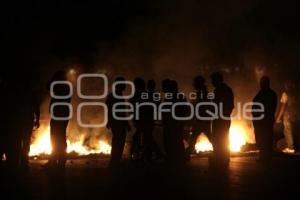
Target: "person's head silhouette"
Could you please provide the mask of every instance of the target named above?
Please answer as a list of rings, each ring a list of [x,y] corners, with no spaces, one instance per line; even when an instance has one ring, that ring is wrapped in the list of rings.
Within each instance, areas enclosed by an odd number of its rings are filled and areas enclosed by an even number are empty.
[[[154,80],[152,79],[150,80],[148,80],[147,84],[147,88],[149,92],[154,92],[156,87],[156,84]]]
[[[266,89],[270,88],[270,78],[267,76],[263,76],[260,80],[260,85],[261,89]]]
[[[144,91],[146,87],[146,85],[144,79],[140,78],[142,77],[138,77],[134,79],[134,81],[135,91],[140,92],[140,91]]]
[[[178,85],[177,81],[173,80],[171,80],[170,83],[170,87],[171,93],[178,93]]]
[[[59,81],[67,81],[67,76],[65,71],[63,70],[57,70],[52,77],[53,78],[49,81],[47,86],[49,91],[50,90],[52,86],[55,93],[56,94],[64,95],[68,93],[70,89],[67,85],[63,84],[55,84]]]
[[[203,78],[200,74],[198,77],[197,75],[194,79],[194,81],[193,85],[196,90],[200,90],[204,87],[205,83],[205,81],[204,76]]]
[[[161,82],[162,86],[162,91],[165,93],[167,93],[171,91],[170,88],[170,84],[171,80],[169,79],[166,79],[162,80],[162,84]]]
[[[216,87],[220,86],[224,81],[222,74],[219,72],[215,72],[210,75],[213,86]]]
[[[118,83],[115,88],[117,94],[121,94],[126,88],[126,84],[124,83],[125,79],[124,77],[117,77],[114,82],[117,83],[115,82],[120,82],[122,83]]]

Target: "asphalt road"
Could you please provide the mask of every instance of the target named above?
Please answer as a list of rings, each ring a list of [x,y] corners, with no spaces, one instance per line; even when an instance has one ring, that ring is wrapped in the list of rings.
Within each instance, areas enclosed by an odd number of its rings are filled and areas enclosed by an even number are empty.
[[[257,163],[255,156],[249,157],[235,157],[231,159],[229,168],[219,171],[210,169],[207,158],[194,157],[188,165],[182,169],[176,169],[165,166],[161,163],[148,165],[124,163],[122,170],[113,173],[107,168],[108,158],[93,157],[76,159],[68,161],[65,173],[51,172],[45,172],[41,166],[45,161],[39,160],[32,160],[30,171],[19,173],[11,173],[1,168],[1,191],[2,199],[101,199],[149,199],[153,200],[158,199],[267,199],[300,199],[292,195],[300,195],[300,161],[298,158],[276,157],[271,167],[265,167]]]

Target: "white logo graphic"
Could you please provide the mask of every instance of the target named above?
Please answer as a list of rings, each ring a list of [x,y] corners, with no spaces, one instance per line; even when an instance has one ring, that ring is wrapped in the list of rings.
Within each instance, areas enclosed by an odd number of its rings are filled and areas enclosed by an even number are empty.
[[[167,101],[159,103],[147,102],[147,100],[152,98],[155,102],[159,102],[163,99],[168,100],[168,99],[177,98],[178,94],[174,96],[172,93],[165,93],[163,96],[159,93],[153,93],[150,98],[147,93],[143,93],[141,97],[144,101],[144,102],[133,104],[129,102],[115,102],[110,111],[105,103],[101,102],[92,102],[86,101],[79,104],[77,108],[77,121],[80,127],[87,128],[98,128],[105,127],[108,121],[108,116],[110,112],[114,120],[122,121],[123,120],[127,121],[132,119],[139,120],[143,114],[141,111],[142,108],[151,108],[152,112],[153,120],[162,120],[163,116],[163,113],[169,113],[174,120],[181,120],[186,121],[194,118],[205,121],[206,120],[211,121],[219,118],[225,120],[235,119],[258,120],[262,120],[264,117],[264,105],[256,102],[248,102],[243,104],[239,102],[236,105],[236,116],[225,116],[223,112],[223,103],[217,104],[212,101],[202,102],[194,104],[187,102],[171,102]],[[73,109],[72,104],[68,101],[73,95],[73,86],[71,82],[67,81],[54,81],[50,87],[50,93],[52,98],[58,100],[58,102],[52,103],[50,108],[51,118],[58,121],[63,121],[70,120],[73,116]],[[108,95],[109,88],[108,87],[108,77],[104,74],[81,74],[77,80],[77,94],[79,98],[86,100],[104,100]],[[134,82],[128,81],[117,81],[112,84],[112,97],[116,99],[128,100],[134,96],[135,90]],[[82,119],[82,109],[85,107],[93,107],[99,107],[103,108],[103,121],[99,124],[94,124],[84,123]],[[97,78],[103,81],[103,93],[98,95],[87,95],[82,93],[82,79]],[[125,96],[116,94],[116,87],[120,84],[130,86],[130,94]],[[69,94],[65,95],[56,95],[54,88],[57,85],[67,85],[69,89]],[[69,112],[68,116],[55,116],[54,109],[60,106],[65,106],[68,108]],[[177,115],[176,110],[183,107],[187,111],[188,115],[182,115],[184,116]],[[205,108],[205,113],[199,113],[200,108]],[[214,95],[213,92],[210,96],[209,100],[213,99]],[[187,95],[193,97],[195,93]],[[256,115],[252,117],[251,113],[256,113]],[[185,96],[185,94],[179,93],[180,95]]]

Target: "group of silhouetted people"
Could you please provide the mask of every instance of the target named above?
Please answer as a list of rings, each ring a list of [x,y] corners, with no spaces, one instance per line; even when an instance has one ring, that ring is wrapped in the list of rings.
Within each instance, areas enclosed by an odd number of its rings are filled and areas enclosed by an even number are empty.
[[[107,96],[106,103],[108,110],[108,118],[107,127],[112,133],[112,145],[110,167],[119,167],[121,162],[127,134],[132,129],[130,124],[133,124],[135,130],[132,140],[130,151],[130,157],[132,161],[152,162],[154,158],[164,159],[170,166],[181,166],[187,162],[194,150],[197,139],[200,133],[206,133],[213,146],[213,153],[210,159],[210,164],[218,166],[228,166],[230,157],[229,144],[229,131],[231,123],[231,115],[234,108],[234,95],[232,90],[225,82],[221,73],[215,72],[210,75],[211,82],[214,87],[213,98],[209,99],[205,78],[199,75],[195,77],[193,85],[196,92],[195,104],[204,104],[198,107],[198,114],[204,117],[209,116],[210,107],[208,102],[214,103],[218,111],[216,116],[210,120],[192,119],[192,132],[187,141],[188,147],[184,146],[184,129],[188,120],[178,120],[189,115],[189,111],[184,103],[188,102],[185,96],[180,91],[176,80],[164,79],[161,83],[161,87],[164,98],[156,99],[154,94],[158,93],[154,79],[146,81],[139,77],[134,80],[134,94],[128,101],[132,106],[133,116],[132,121],[116,118],[114,112],[115,106],[119,104],[118,109],[125,111],[118,113],[119,117],[125,118],[129,115],[124,94],[126,88],[125,79],[121,77],[116,78],[114,82],[122,82],[117,84],[113,92]],[[2,97],[0,98],[2,107],[1,124],[0,152],[1,156],[6,155],[7,164],[16,169],[19,165],[28,168],[30,143],[33,129],[39,127],[40,112],[39,107],[40,103],[39,96],[28,84],[20,85],[1,80]],[[46,167],[64,169],[66,160],[66,132],[69,120],[70,110],[66,105],[71,103],[70,88],[65,84],[59,84],[67,80],[66,71],[60,70],[55,73],[48,85],[48,90],[52,92],[49,110],[51,114],[50,129],[52,152]],[[275,115],[277,104],[277,96],[270,86],[270,79],[266,75],[260,79],[260,89],[252,102],[261,103],[264,107],[262,120],[253,120],[256,142],[260,153],[259,160],[266,164],[271,162],[273,151],[273,126],[275,122]],[[155,126],[161,126],[163,133],[163,149],[159,146],[154,138]],[[161,114],[161,118],[157,119],[157,109],[163,104],[165,109]],[[257,116],[256,108],[253,104],[253,117]],[[173,104],[182,104],[182,106],[177,106],[173,109]],[[282,118],[283,113],[279,114],[277,120]],[[292,119],[284,119],[287,124]],[[282,97],[282,103],[287,101]]]
[[[208,100],[208,90],[203,76],[196,76],[194,79],[194,88],[197,94],[195,104],[199,103],[205,105],[198,107],[198,112],[202,117],[209,116],[210,106],[204,103],[211,102],[217,106],[217,116],[211,120],[202,120],[197,118],[192,120],[192,132],[188,140],[188,146],[186,149],[184,143],[184,130],[187,120],[179,120],[173,115],[171,107],[174,103],[187,102],[185,96],[180,94],[177,82],[174,80],[166,79],[161,82],[162,93],[167,94],[172,94],[170,98],[166,98],[158,100],[153,99],[153,93],[156,92],[155,87],[155,83],[152,79],[147,82],[139,77],[134,80],[135,92],[133,97],[129,101],[133,107],[138,112],[133,112],[139,118],[133,117],[133,124],[136,131],[133,136],[130,154],[131,159],[136,159],[146,161],[151,161],[153,154],[163,156],[166,162],[172,165],[181,165],[188,161],[194,150],[197,139],[201,133],[205,133],[208,137],[213,146],[213,153],[209,160],[212,166],[228,166],[230,157],[229,142],[229,131],[231,124],[231,115],[234,108],[234,95],[232,89],[225,83],[221,73],[217,72],[210,74],[211,82],[214,87],[214,97]],[[253,104],[252,110],[254,131],[257,145],[259,152],[259,161],[265,164],[270,164],[272,159],[273,153],[274,132],[273,128],[275,121],[275,116],[277,105],[277,94],[271,89],[269,77],[263,76],[260,81],[260,90],[254,98],[252,103],[260,103],[263,107],[262,112],[257,113],[257,104]],[[115,99],[111,93],[106,102],[108,106],[109,116],[107,127],[112,129],[113,139],[112,143],[111,166],[118,166],[121,160],[127,132],[131,130],[129,121],[117,120],[113,117],[113,104],[119,102],[125,102],[124,98]],[[154,118],[153,106],[137,106],[147,102],[158,104],[165,103],[171,103],[166,105],[162,114],[161,124],[163,131],[163,147],[165,155],[160,149],[153,138],[154,129],[157,124]],[[188,115],[188,109],[183,106],[175,109],[176,116],[183,117]],[[125,84],[116,88],[117,93],[122,96],[126,88]],[[258,120],[254,118],[260,115],[264,116]],[[119,76],[116,80],[126,80]],[[147,98],[141,98],[146,93]],[[128,114],[124,112],[124,117]]]
[[[187,101],[185,97],[179,90],[178,84],[175,80],[165,79],[161,82],[162,93],[169,96],[168,98],[158,99],[153,98],[156,86],[154,80],[149,80],[146,84],[146,81],[139,77],[134,80],[135,92],[133,96],[129,101],[133,107],[133,124],[135,132],[132,138],[132,143],[129,157],[133,160],[140,160],[148,162],[152,161],[154,155],[159,158],[163,157],[168,164],[173,165],[181,165],[189,160],[194,148],[197,138],[201,132],[205,132],[209,136],[214,148],[214,155],[211,159],[212,164],[216,164],[227,165],[229,160],[228,137],[231,120],[230,116],[234,107],[234,96],[231,88],[224,82],[223,77],[220,72],[216,72],[211,75],[212,84],[215,88],[214,92],[215,96],[213,101],[222,110],[214,120],[193,120],[193,133],[188,141],[189,147],[185,149],[184,140],[184,130],[187,120],[180,120],[179,118],[183,119],[189,115],[189,111],[185,105]],[[108,107],[108,119],[107,128],[112,129],[112,148],[110,165],[113,167],[120,164],[125,143],[127,132],[131,129],[129,120],[118,120],[113,115],[113,104],[121,102],[125,102],[125,98],[117,98],[111,93],[107,99],[106,103]],[[196,103],[206,103],[211,101],[207,97],[208,90],[203,76],[197,76],[194,80],[194,87],[197,93]],[[154,117],[160,104],[164,104],[164,112],[161,113],[162,117],[160,121],[163,132],[163,148],[165,153],[159,148],[153,137],[153,133],[158,120]],[[126,84],[118,84],[114,91],[121,97],[126,88]],[[208,115],[207,112],[209,105],[199,107],[199,112],[203,116]],[[173,110],[171,105],[183,103],[182,106],[176,106]],[[126,80],[122,77],[118,77],[115,81]],[[126,108],[125,104],[122,103],[124,111]],[[124,117],[129,113],[123,112]],[[228,118],[223,119],[221,115]]]

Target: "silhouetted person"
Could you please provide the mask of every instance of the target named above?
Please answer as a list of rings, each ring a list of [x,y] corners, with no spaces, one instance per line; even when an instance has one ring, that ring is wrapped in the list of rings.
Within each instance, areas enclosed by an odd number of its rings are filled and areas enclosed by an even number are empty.
[[[146,93],[146,86],[145,82],[142,78],[138,77],[134,80],[135,91],[134,96],[129,100],[130,102],[134,107],[135,108],[134,117],[133,123],[136,130],[132,138],[131,154],[131,158],[134,159],[140,159],[144,149],[143,147],[144,147],[142,140],[145,136],[146,131],[148,135],[149,130],[147,130],[147,119],[146,121],[144,110],[145,112],[145,108],[144,106],[137,110],[137,106],[142,103],[146,101],[142,97],[143,93]],[[138,115],[136,115],[137,113],[138,111]]]
[[[6,96],[5,96],[7,92],[6,89],[6,81],[1,76],[0,81],[0,92],[1,90],[0,97],[0,113],[2,113],[0,116],[1,133],[0,134],[0,164],[2,161],[2,159],[4,155],[5,151],[5,142],[6,138],[5,121],[6,105],[5,107],[6,102],[5,100]]]
[[[260,152],[259,158],[262,162],[266,163],[270,162],[272,158],[273,146],[273,127],[275,120],[275,115],[277,104],[277,95],[270,87],[270,80],[268,76],[263,76],[260,81],[260,90],[256,96],[254,97],[253,102],[262,104],[264,108],[263,119],[259,120],[253,120],[254,129],[256,141],[256,143]],[[258,117],[263,113],[252,112],[253,117]],[[258,108],[254,104],[253,109]]]
[[[31,140],[32,132],[34,128],[39,128],[40,110],[40,102],[37,91],[33,89],[33,85],[28,85],[28,86],[24,88],[24,90],[22,94],[22,110],[20,111],[22,114],[22,139],[21,160],[21,164],[23,168],[27,168],[29,163],[29,155]]]
[[[185,149],[183,141],[184,121],[176,119],[175,118],[170,110],[170,112],[164,112],[162,120],[163,126],[164,142],[166,154],[166,160],[169,164],[174,165],[179,165],[184,164],[186,158],[185,155]],[[173,80],[166,79],[162,81],[162,87],[165,94],[165,98],[164,102],[169,102],[173,104],[179,102],[186,102],[185,98],[178,94],[178,86],[177,82]],[[181,106],[177,106],[175,110],[176,116],[184,117],[186,113],[186,109]],[[172,105],[164,106],[164,108],[171,109]],[[171,98],[166,98],[166,95],[170,97]]]
[[[231,123],[231,114],[234,107],[234,96],[231,88],[224,82],[222,74],[218,72],[213,72],[211,76],[212,83],[215,88],[214,93],[215,97],[213,101],[218,108],[218,114],[217,119],[212,120],[212,132],[211,143],[212,141],[214,151],[212,160],[213,164],[217,164],[222,167],[223,166],[227,166],[229,162],[229,158],[230,154],[229,149],[229,131]]]
[[[153,153],[155,154],[156,158],[161,158],[162,154],[158,145],[154,139],[153,134],[153,133],[155,126],[155,122],[154,109],[158,108],[158,107],[160,103],[160,99],[156,99],[154,96],[156,92],[156,84],[154,80],[149,80],[147,83],[147,90],[148,98],[145,102],[152,103],[157,107],[155,108],[154,108],[150,106],[145,108],[146,128],[146,132],[144,140],[145,148],[144,152],[145,154],[146,159],[150,159]]]
[[[299,101],[296,94],[300,91],[297,91],[294,82],[290,80],[289,80],[285,82],[284,91],[281,96],[280,102],[280,106],[278,114],[276,118],[277,123],[283,123],[284,127],[284,134],[287,145],[287,146],[283,151],[283,152],[288,153],[294,153],[295,151],[295,146],[294,141],[295,137],[295,133],[297,125],[296,126],[297,119],[298,121],[300,117],[299,110],[299,105],[298,107]]]
[[[211,135],[210,126],[211,122],[207,120],[202,120],[194,118],[193,123],[193,131],[191,136],[189,140],[189,146],[187,152],[189,154],[188,157],[194,151],[196,142],[198,137],[201,133],[205,133],[209,138]],[[195,108],[198,103],[203,103],[208,102],[208,92],[207,87],[205,83],[205,79],[201,76],[196,76],[194,80],[194,81],[193,85],[197,93],[197,97],[195,103],[194,101],[195,106]],[[198,112],[201,117],[203,117],[207,116],[206,109],[208,109],[207,106],[200,106]]]
[[[125,143],[127,132],[131,129],[127,120],[122,120],[116,119],[113,115],[114,109],[113,111],[113,106],[117,103],[124,103],[126,99],[120,98],[116,98],[112,93],[110,94],[109,94],[107,98],[106,103],[108,110],[108,117],[107,128],[112,130],[112,146],[110,162],[110,167],[114,168],[119,166],[121,161]],[[125,89],[126,89],[126,85],[124,84],[117,84],[116,89],[115,87],[115,92],[118,96],[122,96]],[[116,116],[120,117],[124,117],[128,114],[123,112],[121,113],[116,113]],[[115,79],[115,82],[120,81],[124,81],[125,79],[123,77],[119,77]],[[120,105],[122,106],[117,106],[118,109],[124,109],[127,107],[124,105]]]
[[[6,155],[6,159],[9,169],[14,170],[18,168],[20,163],[21,141],[21,137],[23,121],[22,114],[22,103],[21,99],[22,87],[18,81],[14,80],[15,81],[8,81],[7,87],[4,100],[5,104],[4,112],[3,114],[5,117],[3,125],[4,137],[4,151]]]
[[[171,121],[171,114],[169,113],[164,113],[162,114],[162,118],[163,136],[164,148],[166,155],[166,161],[168,162],[170,159],[171,149],[170,145],[169,136],[170,135],[172,130],[171,129],[172,126]],[[165,95],[171,93],[170,84],[171,80],[169,79],[164,79],[161,83],[162,87],[162,91]],[[171,102],[171,99],[164,98],[163,102],[161,103],[167,102]],[[171,109],[171,106],[169,105],[165,105],[164,108],[167,109]]]
[[[60,169],[64,169],[66,161],[66,153],[67,145],[66,130],[69,122],[68,117],[70,113],[69,107],[65,105],[60,105],[54,106],[55,103],[70,103],[72,98],[61,99],[52,97],[50,103],[50,110],[53,105],[53,112],[51,117],[50,126],[50,135],[51,139],[52,151],[49,161],[48,166]],[[66,96],[70,93],[70,89],[68,85],[64,84],[56,84],[53,89],[54,94],[57,96]],[[48,90],[51,86],[56,81],[66,81],[67,79],[65,71],[59,69],[54,75],[52,79],[48,84]],[[59,117],[60,118],[66,118],[64,119],[54,119]]]

